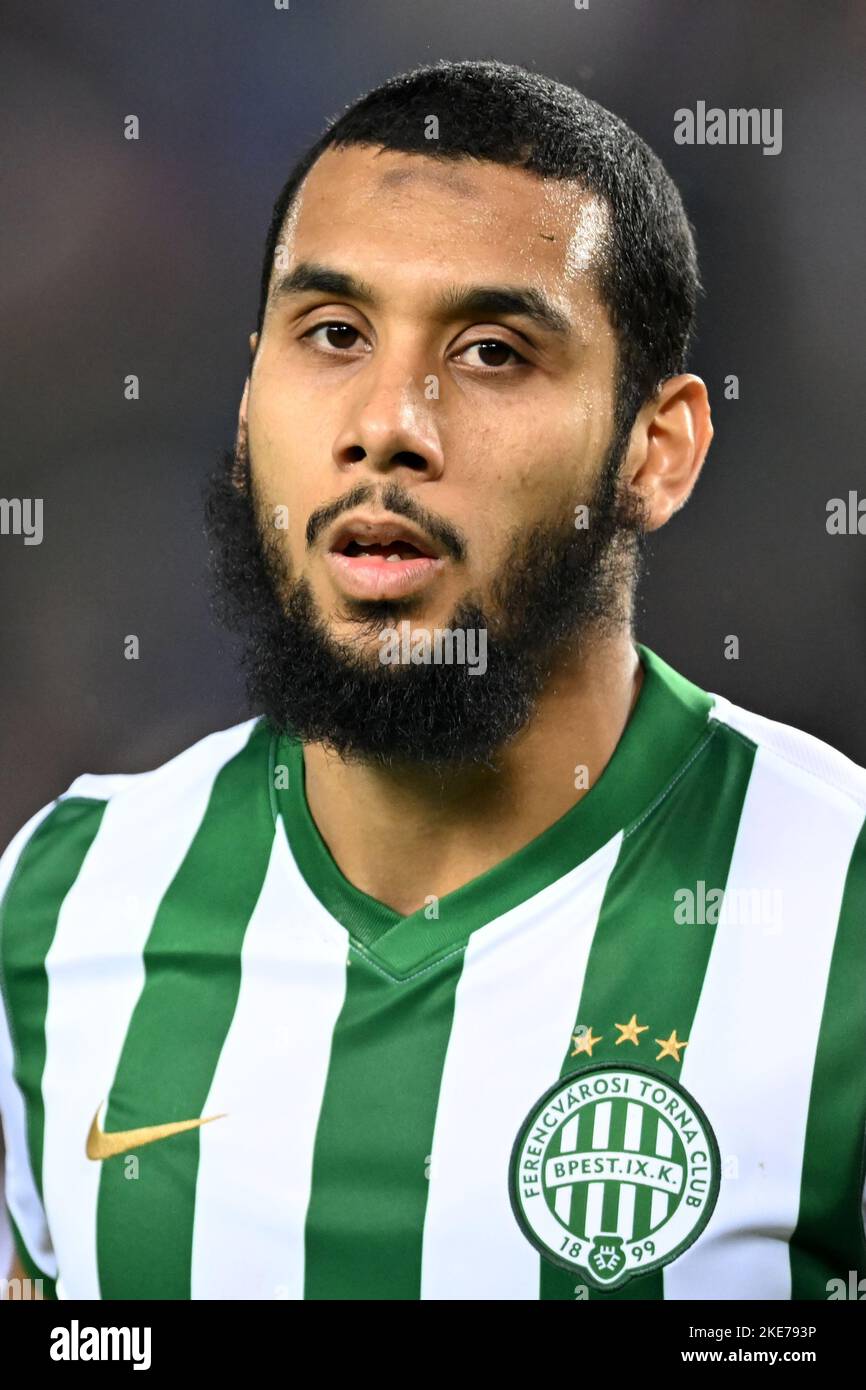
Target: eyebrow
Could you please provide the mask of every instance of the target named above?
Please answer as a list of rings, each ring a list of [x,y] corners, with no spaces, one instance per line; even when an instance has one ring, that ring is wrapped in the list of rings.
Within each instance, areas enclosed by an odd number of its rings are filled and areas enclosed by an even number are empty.
[[[326,293],[342,298],[352,298],[372,305],[376,303],[376,296],[371,286],[351,275],[313,262],[300,262],[294,269],[283,276],[275,283],[270,297],[272,302],[284,297],[311,291]]]
[[[440,312],[456,317],[506,316],[511,315],[525,317],[540,327],[560,337],[568,337],[573,329],[567,316],[552,304],[542,292],[534,287],[499,285],[477,285],[465,287],[455,286],[446,291],[439,303]]]
[[[549,332],[563,338],[572,335],[572,325],[568,317],[535,287],[503,285],[454,286],[447,288],[436,303],[436,311],[440,317],[522,316]],[[271,294],[271,303],[292,295],[314,291],[356,301],[374,307],[378,304],[378,298],[369,284],[348,273],[312,262],[301,262],[276,282]]]

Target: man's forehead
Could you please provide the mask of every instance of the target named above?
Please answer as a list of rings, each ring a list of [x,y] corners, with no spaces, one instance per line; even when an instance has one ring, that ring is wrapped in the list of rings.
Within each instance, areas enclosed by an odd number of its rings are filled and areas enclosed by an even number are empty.
[[[298,194],[279,241],[289,249],[294,241],[320,236],[324,226],[351,225],[359,212],[368,217],[418,205],[441,224],[453,223],[461,229],[488,233],[502,247],[507,240],[533,258],[539,270],[543,262],[571,277],[596,270],[609,248],[611,230],[608,204],[575,179],[544,178],[522,168],[469,158],[445,158],[365,146],[328,148],[312,167]]]
[[[421,156],[399,155],[399,152],[387,152],[398,156],[377,173],[376,187],[384,192],[412,184],[426,184],[434,189],[446,191],[460,197],[477,200],[479,193],[477,182],[461,173],[454,163]]]

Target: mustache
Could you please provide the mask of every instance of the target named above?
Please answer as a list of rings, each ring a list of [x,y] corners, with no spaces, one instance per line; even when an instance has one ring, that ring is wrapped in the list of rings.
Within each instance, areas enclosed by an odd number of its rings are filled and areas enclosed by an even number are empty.
[[[378,497],[384,510],[407,519],[420,528],[428,536],[438,542],[450,557],[458,561],[464,560],[467,544],[464,534],[457,526],[428,511],[405,489],[392,480],[379,490],[372,483],[359,483],[343,496],[315,510],[308,520],[305,533],[307,548],[311,547],[321,532],[341,515]]]

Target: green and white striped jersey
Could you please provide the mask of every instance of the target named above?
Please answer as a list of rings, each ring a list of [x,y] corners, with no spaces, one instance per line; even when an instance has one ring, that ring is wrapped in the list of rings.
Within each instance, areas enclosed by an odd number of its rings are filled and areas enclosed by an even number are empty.
[[[24,1266],[60,1298],[263,1299],[821,1299],[866,1270],[863,1212],[866,1074],[866,772],[820,741],[700,690],[640,645],[646,679],[609,765],[584,797],[542,835],[480,877],[405,918],[355,888],[336,867],[305,805],[302,749],[255,720],[207,737],[152,773],[82,777],[22,829],[0,862],[0,1100],[7,1151],[6,1199]]]

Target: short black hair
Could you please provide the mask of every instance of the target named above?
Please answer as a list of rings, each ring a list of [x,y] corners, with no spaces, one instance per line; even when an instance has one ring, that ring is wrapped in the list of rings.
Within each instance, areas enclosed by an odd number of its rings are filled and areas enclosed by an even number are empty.
[[[257,328],[261,334],[276,246],[288,212],[305,177],[320,155],[331,146],[366,145],[443,159],[473,158],[521,168],[542,177],[577,180],[590,192],[606,200],[611,222],[611,239],[597,272],[597,289],[619,340],[615,424],[620,435],[629,430],[642,403],[654,397],[666,378],[684,371],[694,331],[697,299],[701,289],[693,231],[675,184],[657,156],[626,122],[574,88],[524,68],[495,61],[442,61],[395,76],[351,105],[296,164],[274,204],[264,254]],[[438,139],[428,139],[430,115],[438,117]]]

